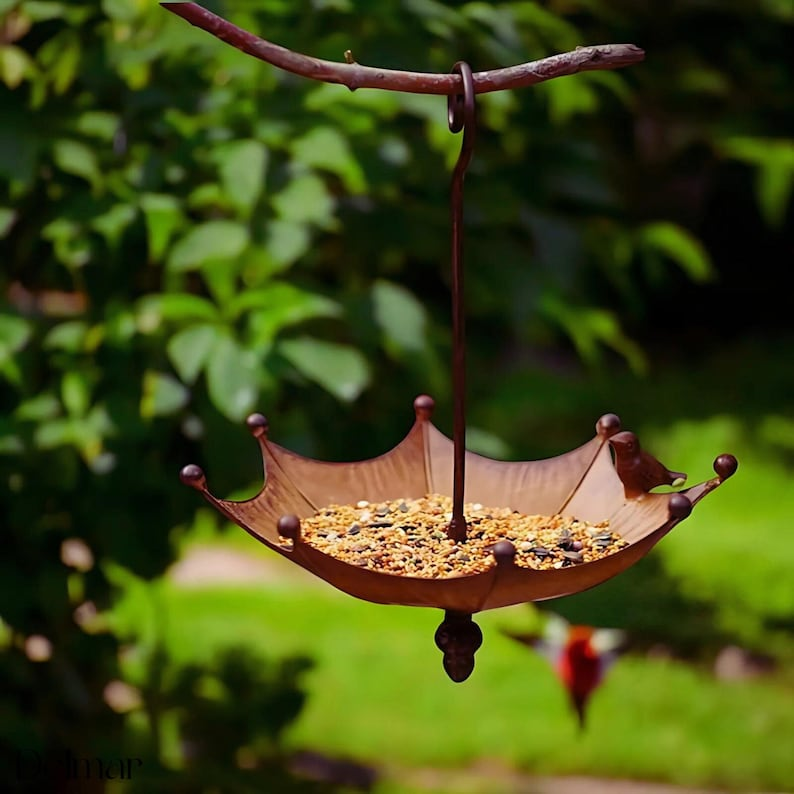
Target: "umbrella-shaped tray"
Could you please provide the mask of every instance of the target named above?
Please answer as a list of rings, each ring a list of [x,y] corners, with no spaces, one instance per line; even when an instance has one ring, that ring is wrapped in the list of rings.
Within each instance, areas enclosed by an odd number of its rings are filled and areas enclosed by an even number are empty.
[[[470,615],[479,611],[568,595],[596,586],[634,564],[691,511],[694,505],[736,471],[735,457],[721,454],[713,463],[717,477],[674,493],[651,493],[648,489],[666,482],[664,466],[639,448],[634,434],[622,430],[615,414],[607,414],[597,421],[595,437],[577,449],[546,460],[507,463],[466,452],[465,494],[472,503],[506,506],[520,514],[550,516],[566,515],[597,525],[608,521],[609,531],[623,539],[627,545],[591,562],[573,562],[554,549],[562,566],[539,570],[515,564],[515,544],[503,539],[492,546],[493,564],[480,573],[425,578],[373,570],[323,552],[303,540],[299,522],[322,512],[328,505],[361,505],[356,525],[364,534],[369,526],[387,524],[368,506],[414,499],[430,494],[453,494],[454,444],[431,423],[433,399],[422,395],[414,401],[415,421],[404,440],[390,451],[373,459],[350,463],[332,463],[309,459],[283,448],[268,438],[268,422],[259,413],[250,416],[247,425],[260,444],[266,479],[263,489],[251,499],[240,502],[218,499],[209,492],[202,469],[192,464],[181,470],[182,481],[202,492],[211,504],[263,544],[350,595],[376,603],[434,607],[447,611],[437,638],[438,645],[462,644],[445,658],[445,668],[454,680],[465,680],[473,666],[473,655],[482,638]]]
[[[635,434],[622,430],[617,416],[608,413],[597,420],[595,437],[578,448],[554,458],[522,462],[497,461],[465,450],[465,343],[463,297],[462,201],[464,176],[472,155],[476,125],[475,94],[524,85],[586,69],[615,68],[642,59],[642,51],[630,45],[583,48],[538,62],[474,75],[463,61],[448,75],[395,72],[358,65],[348,51],[345,64],[336,64],[293,53],[242,30],[193,3],[163,3],[166,8],[250,54],[298,74],[355,88],[368,87],[448,95],[449,130],[465,134],[451,183],[453,374],[454,438],[445,437],[432,423],[433,400],[424,394],[414,401],[415,422],[402,442],[378,458],[350,463],[333,463],[307,459],[270,441],[268,421],[260,414],[250,416],[246,423],[261,447],[266,481],[257,496],[241,502],[218,499],[209,492],[203,471],[192,463],[181,470],[182,481],[199,491],[216,508],[266,546],[348,594],[371,602],[441,608],[446,615],[435,636],[449,678],[460,682],[470,675],[483,636],[471,617],[479,611],[573,594],[600,584],[634,564],[692,510],[692,506],[734,473],[738,465],[733,455],[720,455],[714,462],[715,478],[677,492],[655,492],[658,486],[681,486],[686,475],[671,471],[643,450]],[[429,553],[445,557],[443,566],[428,560]]]

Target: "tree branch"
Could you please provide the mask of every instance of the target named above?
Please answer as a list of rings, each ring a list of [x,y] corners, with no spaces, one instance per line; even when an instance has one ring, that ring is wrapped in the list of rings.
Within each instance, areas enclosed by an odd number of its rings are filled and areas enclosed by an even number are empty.
[[[360,88],[375,88],[414,93],[450,95],[462,90],[460,75],[411,72],[364,66],[354,62],[335,62],[323,60],[297,53],[258,37],[242,29],[193,2],[161,2],[162,7],[227,43],[250,55],[289,72],[313,79],[347,86],[351,91]],[[475,94],[533,85],[551,79],[584,71],[620,68],[644,60],[644,51],[632,44],[609,44],[596,46],[578,47],[573,51],[506,68],[475,73],[473,77]]]

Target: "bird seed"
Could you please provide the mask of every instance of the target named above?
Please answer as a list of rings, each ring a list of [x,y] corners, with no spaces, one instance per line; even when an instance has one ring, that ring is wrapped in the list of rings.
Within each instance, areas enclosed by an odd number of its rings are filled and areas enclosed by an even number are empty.
[[[362,500],[353,505],[331,505],[300,521],[300,540],[320,551],[339,560],[378,572],[421,578],[449,578],[482,573],[496,564],[491,549],[499,541],[509,540],[515,547],[514,565],[539,570],[567,568],[604,558],[629,544],[608,528],[608,521],[593,523],[566,516],[523,515],[508,508],[488,508],[478,503],[464,505],[464,514],[468,525],[466,540],[458,543],[448,538],[446,531],[452,516],[452,498],[434,494],[417,499],[401,499],[372,504]]]

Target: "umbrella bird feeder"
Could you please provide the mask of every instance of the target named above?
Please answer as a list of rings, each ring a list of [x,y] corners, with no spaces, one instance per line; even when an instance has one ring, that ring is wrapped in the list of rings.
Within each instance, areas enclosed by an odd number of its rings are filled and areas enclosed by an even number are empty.
[[[467,63],[459,61],[449,74],[428,74],[380,69],[356,64],[348,51],[344,63],[322,61],[284,49],[239,28],[194,3],[162,3],[166,9],[249,54],[294,73],[355,89],[364,87],[447,95],[450,132],[463,134],[460,154],[451,178],[451,210],[453,437],[448,438],[432,424],[433,398],[423,394],[414,400],[414,422],[401,442],[378,458],[348,463],[324,462],[303,457],[271,441],[269,422],[260,414],[251,414],[246,423],[261,449],[266,481],[257,495],[247,501],[220,500],[210,492],[203,471],[193,463],[182,468],[181,481],[198,490],[217,510],[269,548],[351,596],[377,603],[444,609],[444,618],[435,635],[446,673],[456,682],[469,677],[483,635],[471,616],[479,611],[570,595],[598,585],[632,566],[692,511],[693,506],[735,472],[738,464],[732,454],[719,455],[714,462],[715,477],[682,490],[685,474],[671,471],[642,449],[635,434],[622,429],[617,415],[607,414],[596,421],[594,437],[578,448],[550,459],[509,463],[488,458],[465,449],[465,350],[462,211],[464,177],[475,145],[477,93],[518,87],[585,70],[618,68],[642,60],[644,52],[630,44],[587,47],[527,64],[473,74]],[[509,529],[530,517],[558,529],[533,532],[513,538]],[[321,531],[337,513],[345,518],[337,532]],[[446,557],[444,565],[427,564],[428,549]],[[432,512],[435,528],[421,534],[429,520],[416,505]],[[459,564],[471,558],[476,546],[481,556],[475,566]],[[333,552],[340,535],[346,536],[345,553]],[[485,529],[491,522],[501,527],[490,539]],[[579,537],[592,540],[596,553],[584,548]],[[657,492],[661,485],[680,487],[677,491]]]

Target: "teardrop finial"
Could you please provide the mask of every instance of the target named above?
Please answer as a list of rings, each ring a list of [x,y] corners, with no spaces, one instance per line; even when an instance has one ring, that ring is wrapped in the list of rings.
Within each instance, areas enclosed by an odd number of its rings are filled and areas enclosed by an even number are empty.
[[[443,668],[451,680],[457,683],[464,681],[471,675],[474,667],[474,655],[482,643],[482,632],[478,625],[473,622],[471,614],[455,612],[448,609],[445,613],[445,618],[435,633],[435,642],[437,646],[443,653]]]

